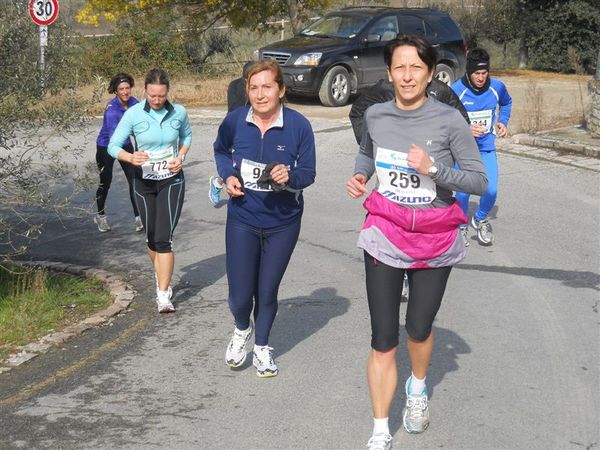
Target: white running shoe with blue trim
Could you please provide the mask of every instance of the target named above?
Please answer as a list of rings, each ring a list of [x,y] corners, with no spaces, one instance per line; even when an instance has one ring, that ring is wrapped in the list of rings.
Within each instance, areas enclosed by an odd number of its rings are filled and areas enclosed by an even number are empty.
[[[407,432],[412,433],[421,433],[425,431],[429,424],[428,395],[426,385],[421,393],[416,395],[411,392],[412,375],[407,380],[405,386],[405,391],[407,399],[403,414],[403,425]]]

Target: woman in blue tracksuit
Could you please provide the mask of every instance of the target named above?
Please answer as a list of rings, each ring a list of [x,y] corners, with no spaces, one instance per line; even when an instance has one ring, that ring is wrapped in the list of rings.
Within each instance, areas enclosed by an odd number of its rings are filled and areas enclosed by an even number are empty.
[[[455,93],[459,96],[469,115],[472,133],[476,141],[485,167],[488,180],[488,188],[486,194],[480,197],[479,207],[472,218],[471,225],[477,232],[478,241],[483,245],[493,245],[493,234],[491,225],[488,220],[488,216],[495,204],[498,186],[498,167],[495,142],[496,136],[505,137],[508,132],[507,128],[511,113],[512,99],[503,83],[499,80],[490,78],[489,73],[489,55],[484,49],[474,48],[467,54],[467,67],[466,74],[451,86]],[[462,192],[457,192],[456,197],[464,212],[468,215],[469,199],[469,194]],[[466,245],[470,245],[466,236],[468,224],[464,224],[461,228]],[[499,112],[496,117],[496,108]]]
[[[182,168],[192,140],[192,132],[185,107],[171,103],[167,99],[170,83],[167,74],[161,69],[151,69],[147,75],[145,81],[146,100],[129,109],[123,116],[110,141],[108,151],[112,157],[128,162],[135,166],[134,190],[143,225],[146,231],[147,251],[155,272],[156,290],[156,301],[159,313],[167,313],[176,311],[171,301],[172,291],[170,284],[174,267],[174,254],[172,248],[172,238],[182,210],[185,191],[185,180]],[[128,135],[133,135],[136,142],[136,151],[131,154],[120,146]]]
[[[131,75],[124,73],[119,73],[111,78],[108,88],[108,93],[116,95],[108,104],[103,114],[103,123],[96,142],[96,161],[99,172],[100,182],[96,192],[97,210],[94,220],[100,232],[106,232],[111,230],[105,211],[105,204],[112,180],[115,158],[108,154],[107,149],[110,139],[113,133],[126,110],[138,103],[137,99],[131,95],[131,90],[134,86],[134,80]],[[130,198],[135,218],[136,231],[143,231],[143,227],[136,204],[133,188],[134,168],[128,163],[124,161],[119,161],[128,183]],[[132,154],[134,150],[128,135],[122,144],[122,148]]]
[[[276,315],[278,304],[277,297],[279,286],[298,238],[303,208],[302,190],[312,184],[315,178],[315,145],[311,125],[305,117],[281,103],[285,90],[281,69],[275,61],[259,61],[249,68],[246,88],[250,105],[236,109],[228,114],[220,126],[214,148],[218,174],[224,181],[229,196],[226,230],[226,262],[229,287],[229,305],[235,321],[235,329],[226,351],[226,364],[232,368],[240,367],[246,359],[246,345],[253,331],[253,326],[250,317],[253,311],[255,326],[255,343],[253,351],[253,362],[259,377],[272,377],[279,373],[267,341]]]

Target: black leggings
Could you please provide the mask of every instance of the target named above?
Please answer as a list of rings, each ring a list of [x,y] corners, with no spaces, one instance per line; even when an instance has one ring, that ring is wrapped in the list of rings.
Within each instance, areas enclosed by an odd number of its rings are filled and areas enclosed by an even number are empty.
[[[183,171],[174,176],[160,181],[146,180],[136,177],[134,181],[134,189],[141,218],[146,234],[148,248],[159,253],[170,253],[172,249],[172,236],[180,216],[185,196],[185,183]]]
[[[100,183],[97,190],[96,195],[98,214],[105,215],[105,202],[111,185],[113,174],[113,168],[115,160],[107,151],[107,147],[97,145],[96,160],[99,172],[100,179]],[[133,189],[134,167],[130,164],[120,160],[119,162],[128,182],[130,199],[135,217],[139,215],[136,203]],[[132,144],[127,144],[122,149],[132,154],[134,150]]]
[[[410,291],[407,307],[405,328],[409,336],[416,341],[424,341],[429,337],[433,322],[440,307],[448,278],[452,267],[447,267],[423,269],[402,269],[389,266],[375,259],[364,251],[367,294],[371,321],[372,337],[371,345],[373,349],[380,351],[387,351],[397,346],[399,342],[399,324],[400,302],[402,292],[404,273],[407,272],[409,281]]]

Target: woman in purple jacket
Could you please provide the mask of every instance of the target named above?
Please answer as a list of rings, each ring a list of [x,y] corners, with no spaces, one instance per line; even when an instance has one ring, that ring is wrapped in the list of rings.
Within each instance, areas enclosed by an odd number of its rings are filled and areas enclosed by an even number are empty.
[[[126,110],[130,107],[138,103],[137,99],[131,95],[131,90],[134,85],[133,77],[125,73],[119,73],[110,80],[108,92],[116,95],[108,104],[104,112],[103,124],[96,142],[97,147],[96,160],[99,171],[100,181],[96,194],[97,207],[98,211],[94,218],[100,232],[106,232],[111,230],[105,212],[105,203],[112,180],[114,159],[107,151],[108,144],[113,133]],[[133,189],[134,167],[125,161],[119,161],[128,183],[130,198],[135,218],[135,228],[137,232],[143,231],[143,227],[136,204]],[[124,149],[131,154],[135,150],[129,139],[122,144]]]

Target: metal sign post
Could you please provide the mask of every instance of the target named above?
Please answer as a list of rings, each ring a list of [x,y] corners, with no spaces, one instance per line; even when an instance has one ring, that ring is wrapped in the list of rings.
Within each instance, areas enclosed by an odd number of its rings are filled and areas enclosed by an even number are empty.
[[[40,78],[40,85],[43,93],[45,87],[44,79],[45,67],[45,49],[48,44],[48,26],[55,21],[58,16],[59,8],[58,0],[30,0],[29,5],[29,14],[33,21],[39,26],[40,46],[40,69],[41,73]]]

